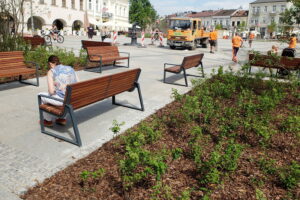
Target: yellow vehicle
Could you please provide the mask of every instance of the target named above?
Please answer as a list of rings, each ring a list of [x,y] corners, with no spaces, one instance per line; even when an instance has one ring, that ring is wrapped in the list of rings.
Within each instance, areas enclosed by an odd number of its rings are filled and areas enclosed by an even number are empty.
[[[192,50],[194,49],[199,45],[206,48],[208,43],[209,33],[208,33],[204,31],[202,26],[201,25],[201,19],[197,18],[172,18],[170,19],[169,20],[169,26],[167,38],[167,44],[171,47],[169,48],[174,49],[177,47],[184,47],[188,48]]]

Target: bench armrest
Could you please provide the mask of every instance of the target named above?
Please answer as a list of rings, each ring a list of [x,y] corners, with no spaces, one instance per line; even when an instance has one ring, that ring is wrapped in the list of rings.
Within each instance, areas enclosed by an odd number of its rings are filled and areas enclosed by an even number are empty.
[[[177,64],[165,63],[164,64],[164,69],[165,69],[167,65],[170,65],[175,66],[179,64]]]
[[[128,52],[118,52],[121,53],[129,55],[127,56],[130,57],[130,53]]]
[[[36,62],[28,61],[24,61],[25,63],[29,63],[35,65],[37,71],[38,70],[41,68],[39,66]]]
[[[44,98],[52,99],[53,100],[58,101],[63,103],[64,101],[64,100],[53,97],[46,95],[40,94],[38,95],[39,105],[41,105],[41,100],[42,96]]]

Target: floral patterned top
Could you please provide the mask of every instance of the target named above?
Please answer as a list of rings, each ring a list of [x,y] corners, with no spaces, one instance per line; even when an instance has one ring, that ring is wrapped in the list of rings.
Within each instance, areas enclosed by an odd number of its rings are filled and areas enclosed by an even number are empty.
[[[52,69],[54,84],[56,93],[59,97],[64,98],[66,89],[66,86],[69,84],[75,83],[78,81],[77,78],[76,74],[73,68],[69,66],[61,65],[57,65]]]

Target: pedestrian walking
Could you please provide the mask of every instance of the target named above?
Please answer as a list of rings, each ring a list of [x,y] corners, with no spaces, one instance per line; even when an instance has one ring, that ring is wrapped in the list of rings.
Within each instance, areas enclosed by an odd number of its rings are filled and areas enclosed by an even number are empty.
[[[232,61],[237,62],[238,62],[237,55],[238,52],[240,47],[243,45],[243,40],[239,35],[238,33],[235,33],[235,35],[232,39],[232,51],[233,55],[232,57]]]
[[[218,34],[216,30],[211,30],[209,34],[210,51],[210,53],[214,53],[215,50],[216,52],[217,44],[217,40]]]
[[[105,38],[109,36],[108,35],[107,27],[103,27],[101,30],[101,39],[103,43],[105,39]]]
[[[249,37],[249,47],[251,48],[252,47],[252,43],[254,39],[255,36],[253,32],[250,32]]]
[[[92,40],[94,33],[94,29],[92,25],[91,24],[88,28],[87,34],[88,32],[88,38]]]

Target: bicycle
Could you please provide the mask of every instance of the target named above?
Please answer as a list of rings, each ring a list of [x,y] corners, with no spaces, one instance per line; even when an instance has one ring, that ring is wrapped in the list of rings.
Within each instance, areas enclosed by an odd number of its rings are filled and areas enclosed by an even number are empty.
[[[51,31],[50,32],[50,33],[44,36],[45,41],[48,43],[52,43],[53,42],[50,40],[54,39],[52,40],[59,42],[57,43],[62,43],[64,42],[64,38],[61,34],[60,36],[60,32],[53,33],[55,32]],[[57,36],[54,36],[55,35]]]

